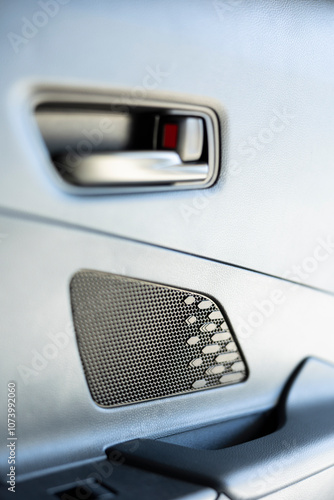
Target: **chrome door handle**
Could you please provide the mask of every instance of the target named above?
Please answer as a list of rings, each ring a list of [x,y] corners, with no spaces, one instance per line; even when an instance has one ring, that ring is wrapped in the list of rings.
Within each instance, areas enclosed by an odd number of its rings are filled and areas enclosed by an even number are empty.
[[[83,102],[78,97],[76,101],[52,101],[39,104],[34,113],[54,169],[64,181],[58,185],[72,194],[87,195],[129,193],[186,189],[197,189],[209,187],[216,181],[219,169],[219,126],[216,114],[209,108],[198,106],[167,103],[145,100],[145,104],[128,103],[125,109],[120,109],[117,104]]]
[[[122,152],[95,153],[81,159],[74,163],[70,163],[66,155],[57,158],[56,162],[59,168],[63,168],[67,178],[75,184],[83,186],[124,186],[174,184],[189,182],[203,181],[208,177],[209,167],[206,163],[200,164],[183,163],[178,153],[171,151],[124,151]]]

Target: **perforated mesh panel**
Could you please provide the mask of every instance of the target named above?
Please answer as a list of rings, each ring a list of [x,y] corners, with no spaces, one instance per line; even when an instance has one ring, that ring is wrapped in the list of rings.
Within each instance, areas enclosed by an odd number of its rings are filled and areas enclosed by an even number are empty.
[[[243,381],[246,377],[246,367],[230,330],[218,306],[205,296],[187,291],[102,272],[83,270],[74,275],[71,284],[71,295],[74,323],[81,359],[93,399],[101,406],[110,407],[170,396]]]

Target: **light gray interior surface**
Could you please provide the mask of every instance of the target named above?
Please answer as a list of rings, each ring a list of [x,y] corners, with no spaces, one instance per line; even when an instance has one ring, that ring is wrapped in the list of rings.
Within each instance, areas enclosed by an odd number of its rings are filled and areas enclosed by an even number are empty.
[[[313,500],[316,498],[331,498],[334,486],[334,468],[330,467],[322,472],[297,483],[263,498],[266,500]]]
[[[46,23],[25,36],[26,19],[30,22],[41,8],[37,1],[1,2],[0,31],[0,57],[3,70],[0,85],[0,125],[1,171],[0,204],[4,207],[61,220],[210,258],[334,291],[333,243],[319,251],[319,241],[333,241],[334,123],[333,88],[334,6],[332,2],[315,0],[237,1],[173,0],[156,2],[147,0],[137,3],[133,1],[59,1],[57,14],[48,16]],[[50,173],[47,155],[32,117],[31,102],[40,91],[52,89],[86,90],[107,102],[114,89],[119,89],[125,100],[158,98],[211,105],[218,113],[223,125],[222,173],[216,186],[204,191],[119,196],[79,197],[64,193]]]
[[[240,417],[251,420],[274,407],[295,368],[309,356],[334,363],[334,133],[334,2],[325,0],[111,0],[0,0],[0,281],[0,333],[2,341],[0,364],[0,433],[5,444],[7,436],[7,382],[17,382],[17,472],[19,481],[104,456],[106,448],[131,439],[164,437]],[[220,304],[235,333],[249,370],[249,377],[244,383],[105,410],[92,402],[79,354],[72,321],[69,285],[74,274],[81,269],[103,271],[190,290],[213,298]],[[149,106],[155,102],[174,109],[204,107],[219,120],[220,150],[218,181],[208,189],[128,194],[81,194],[65,185],[52,165],[34,116],[35,106],[43,101]],[[332,498],[333,472],[331,468],[269,496],[268,500]],[[8,452],[5,445],[0,449],[0,481],[6,481]],[[275,469],[265,470],[259,479],[267,485],[278,479],[280,463]],[[83,140],[99,124],[82,122]],[[321,461],[317,447],[305,436],[306,447]],[[283,454],[289,460],[289,446],[293,446],[293,436]],[[236,485],[246,470],[236,473]],[[254,456],[254,469],[262,458]]]
[[[311,355],[334,363],[332,332],[334,316],[334,298],[328,294],[259,274],[177,252],[74,228],[3,216],[0,220],[1,231],[7,235],[0,245],[2,334],[8,341],[2,345],[1,381],[16,380],[18,389],[19,470],[21,475],[35,470],[102,455],[106,446],[135,438],[161,436],[272,407],[291,373],[302,360]],[[73,331],[70,306],[69,283],[74,273],[83,268],[100,270],[188,289],[214,297],[224,308],[234,329],[248,365],[250,375],[245,383],[227,387],[112,409],[102,409],[93,403],[84,376]],[[1,455],[1,477],[6,472],[6,450]],[[2,429],[6,432],[5,408],[2,404],[0,418]],[[1,385],[1,398],[5,398],[6,383]]]

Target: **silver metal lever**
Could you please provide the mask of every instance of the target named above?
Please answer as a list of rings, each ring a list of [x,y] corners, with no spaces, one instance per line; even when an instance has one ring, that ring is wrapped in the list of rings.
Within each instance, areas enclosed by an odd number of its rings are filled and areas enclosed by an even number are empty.
[[[129,186],[144,185],[151,185],[174,184],[186,182],[198,182],[206,180],[209,174],[209,166],[206,164],[183,164],[179,155],[175,152],[157,151],[128,151],[124,152],[96,153],[81,159],[77,163],[70,165],[65,154],[57,159],[57,163],[63,165],[68,175],[73,183],[85,186],[110,186],[125,185]]]

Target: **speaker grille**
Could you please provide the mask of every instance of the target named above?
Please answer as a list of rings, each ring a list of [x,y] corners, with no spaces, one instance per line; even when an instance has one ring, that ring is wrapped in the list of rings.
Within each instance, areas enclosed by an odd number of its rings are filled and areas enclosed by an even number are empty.
[[[90,391],[95,402],[104,407],[111,407],[191,392],[243,381],[247,377],[244,361],[221,311],[212,299],[196,293],[112,274],[88,270],[83,270],[74,275],[70,287],[74,324],[81,358]]]

